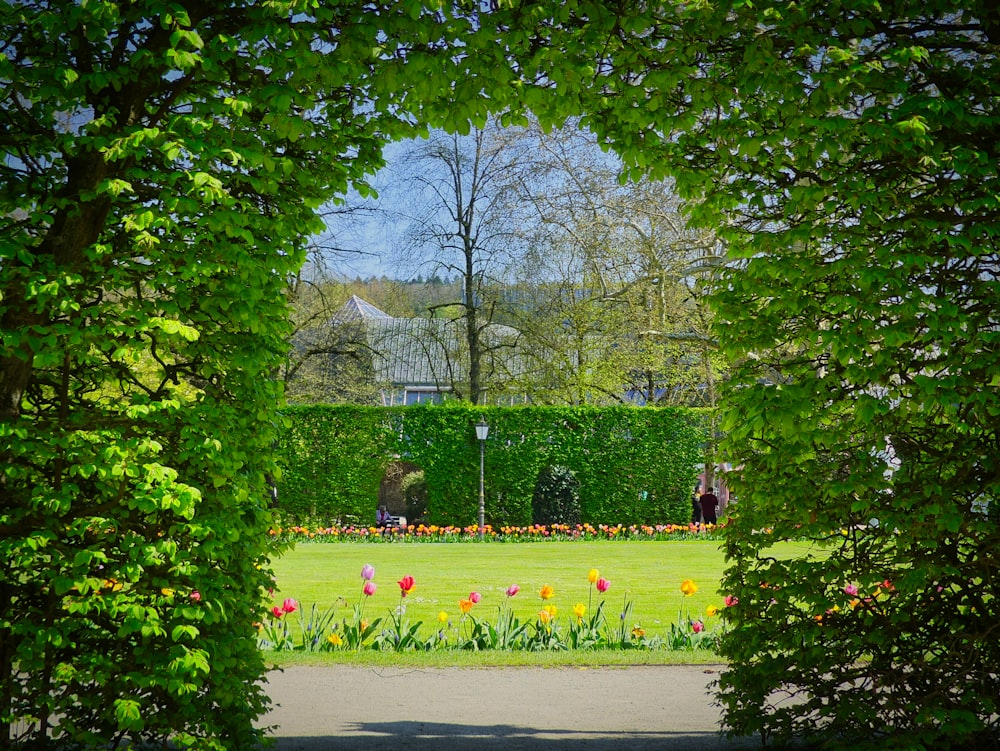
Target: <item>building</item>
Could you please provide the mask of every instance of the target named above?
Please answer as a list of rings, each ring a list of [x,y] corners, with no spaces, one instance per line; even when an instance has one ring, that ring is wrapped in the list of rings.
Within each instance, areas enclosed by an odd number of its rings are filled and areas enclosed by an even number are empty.
[[[386,406],[409,405],[442,401],[452,395],[467,391],[468,375],[468,358],[463,318],[395,318],[354,294],[330,321],[329,328],[333,333],[335,344],[331,349],[329,368],[334,375],[348,357],[356,373],[361,373],[377,390],[381,403]],[[498,399],[507,375],[517,366],[516,347],[518,332],[512,327],[487,323],[482,332],[485,348],[482,365],[484,382],[492,393],[492,401],[510,403],[511,397]]]

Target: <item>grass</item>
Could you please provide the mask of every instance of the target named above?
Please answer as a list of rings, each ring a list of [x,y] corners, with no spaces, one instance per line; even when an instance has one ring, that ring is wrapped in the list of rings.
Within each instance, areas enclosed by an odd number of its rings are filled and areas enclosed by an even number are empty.
[[[493,650],[489,651],[446,650],[397,652],[364,650],[359,652],[342,651],[330,652],[267,652],[267,663],[278,668],[303,666],[356,665],[374,669],[383,668],[444,668],[451,667],[474,668],[511,667],[603,667],[614,666],[716,664],[722,662],[718,654],[707,650],[579,650],[534,652]]]
[[[704,619],[707,605],[723,606],[718,587],[723,568],[723,556],[718,542],[688,541],[643,542],[579,541],[508,544],[460,544],[430,543],[414,545],[302,544],[275,562],[276,582],[275,603],[292,596],[307,610],[315,603],[321,610],[334,605],[340,617],[350,617],[354,605],[362,599],[360,570],[366,562],[375,566],[378,591],[364,603],[367,617],[385,616],[400,604],[398,578],[413,575],[417,586],[405,600],[407,620],[423,622],[429,631],[442,610],[458,621],[458,601],[477,590],[483,598],[471,613],[481,619],[493,620],[510,584],[518,584],[522,591],[508,602],[519,619],[532,621],[543,604],[538,593],[544,584],[553,587],[556,595],[549,601],[567,618],[577,602],[596,608],[601,597],[590,585],[587,572],[594,567],[612,584],[605,597],[605,614],[609,621],[619,621],[626,597],[632,604],[627,626],[641,625],[649,635],[664,634],[680,613]],[[679,587],[686,578],[698,583],[698,593],[685,598]]]
[[[285,597],[295,598],[306,615],[314,604],[322,611],[332,607],[337,621],[352,618],[354,606],[364,599],[365,618],[387,617],[401,603],[398,580],[407,574],[414,577],[417,586],[405,600],[407,621],[423,623],[421,633],[432,634],[440,611],[448,613],[453,623],[459,621],[459,600],[477,590],[483,597],[471,613],[481,620],[495,621],[500,604],[506,602],[521,621],[534,620],[543,603],[538,594],[543,584],[553,587],[556,595],[548,602],[557,606],[565,624],[577,602],[596,608],[601,596],[591,589],[587,573],[594,567],[610,582],[604,612],[610,624],[619,620],[625,598],[632,603],[626,626],[641,625],[649,636],[664,635],[680,616],[704,619],[710,630],[718,625],[718,619],[705,617],[708,605],[722,607],[724,594],[718,591],[725,563],[719,541],[669,540],[664,541],[581,541],[522,543],[443,543],[393,544],[347,543],[316,544],[302,543],[274,562],[276,581],[274,603],[280,605]],[[408,665],[413,666],[621,665],[718,662],[719,656],[707,651],[625,650],[546,652],[475,652],[439,649],[429,653],[382,653],[365,650],[359,653],[347,652],[312,653],[286,652],[268,655],[279,665],[320,664]],[[367,600],[362,594],[361,568],[366,564],[375,565],[377,592]],[[771,554],[801,554],[801,545],[787,542],[772,549]],[[696,594],[685,597],[679,585],[687,578],[699,585]],[[509,601],[504,592],[510,584],[518,584],[522,590]]]

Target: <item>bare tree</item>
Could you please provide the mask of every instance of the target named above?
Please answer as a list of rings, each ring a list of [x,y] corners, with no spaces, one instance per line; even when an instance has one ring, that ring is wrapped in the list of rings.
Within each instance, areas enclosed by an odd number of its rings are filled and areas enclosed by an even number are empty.
[[[461,325],[464,367],[448,367],[453,376],[451,388],[455,395],[477,405],[485,402],[490,386],[499,386],[497,362],[511,343],[494,329],[498,303],[497,282],[517,248],[510,242],[515,236],[503,210],[502,189],[512,171],[517,171],[524,160],[523,149],[512,147],[497,125],[491,124],[466,136],[435,133],[428,140],[415,143],[401,161],[394,190],[401,207],[397,218],[405,230],[397,252],[415,266],[462,279],[462,298],[436,304],[429,311],[431,317],[448,317]]]
[[[531,145],[532,167],[511,175],[506,194],[509,215],[528,251],[508,275],[521,288],[535,287],[533,304],[518,326],[537,344],[536,360],[541,364],[554,359],[576,366],[578,372],[562,375],[563,395],[573,402],[639,399],[646,403],[714,404],[714,381],[719,367],[709,329],[710,319],[704,295],[706,277],[726,259],[721,245],[712,232],[694,231],[687,224],[684,205],[667,182],[620,182],[618,160],[603,151],[593,135],[570,124],[564,129],[547,133],[530,126],[517,136]],[[570,347],[554,357],[552,346]],[[560,371],[546,369],[558,382]]]

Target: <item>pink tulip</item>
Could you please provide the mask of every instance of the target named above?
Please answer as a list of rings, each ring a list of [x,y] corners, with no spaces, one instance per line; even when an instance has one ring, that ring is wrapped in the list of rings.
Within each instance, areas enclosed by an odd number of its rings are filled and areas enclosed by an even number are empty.
[[[298,607],[298,603],[294,599],[290,598],[286,598],[283,603],[281,610],[286,613],[291,613],[295,611]]]
[[[506,589],[505,593],[507,597],[512,597],[516,595],[520,591],[520,587],[516,584],[512,584]]]
[[[694,633],[701,633],[704,629],[704,624],[700,621],[694,621],[691,623],[691,627]]]
[[[478,604],[481,599],[481,593],[474,591],[470,593],[470,594],[468,599],[474,604]]]
[[[364,583],[363,588],[363,593],[367,596],[371,596],[375,594],[377,587],[375,582],[369,580]]]
[[[362,578],[366,581],[370,581],[374,578],[375,574],[375,569],[373,565],[369,564],[365,564],[362,569],[361,574]]]
[[[610,585],[610,581],[602,577],[596,581],[595,586],[599,593],[604,593],[609,589]]]
[[[276,618],[280,618],[284,615],[285,611],[283,611],[279,606],[274,606],[272,609],[272,613]]]

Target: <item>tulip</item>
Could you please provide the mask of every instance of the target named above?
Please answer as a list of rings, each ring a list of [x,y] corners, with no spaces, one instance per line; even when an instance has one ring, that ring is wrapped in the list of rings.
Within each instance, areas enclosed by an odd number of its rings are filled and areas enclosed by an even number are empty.
[[[645,636],[645,630],[636,624],[631,631],[631,634],[634,639],[640,639]]]
[[[365,564],[362,569],[361,574],[362,578],[366,581],[370,581],[374,578],[375,574],[375,569],[373,565],[369,564]]]
[[[549,585],[544,585],[541,589],[539,593],[540,597],[544,600],[548,600],[554,596],[554,589]]]
[[[698,586],[691,580],[686,578],[681,584],[680,588],[682,592],[685,596],[689,596],[694,595],[698,590]]]
[[[328,642],[333,646],[340,646],[343,642],[341,637],[337,633],[333,633],[328,636]]]
[[[286,613],[290,613],[295,612],[299,604],[292,598],[286,598],[283,602],[282,611]]]
[[[583,603],[578,603],[574,606],[573,611],[574,615],[578,621],[582,619],[586,611],[586,607]]]
[[[415,588],[415,582],[413,576],[407,575],[398,581],[400,588],[402,597],[406,596]]]
[[[516,584],[512,584],[506,589],[505,593],[507,597],[513,597],[520,591],[520,587]]]
[[[437,617],[439,622],[443,624],[448,622],[449,617],[447,611],[440,611]]]
[[[701,633],[704,629],[704,624],[699,620],[697,621],[693,621],[691,624],[692,631],[695,633]]]
[[[597,580],[595,585],[598,592],[603,593],[609,589],[610,585],[610,581],[602,577]]]
[[[363,592],[366,596],[370,596],[374,595],[377,589],[375,582],[369,580],[364,583],[363,588]]]
[[[272,613],[276,618],[280,618],[286,613],[281,608],[277,606],[272,606]]]
[[[599,577],[599,573],[598,569],[594,568],[589,571],[588,575],[588,579],[591,584],[595,583]]]
[[[706,617],[712,617],[716,616],[719,612],[719,608],[713,605],[709,605],[706,609]]]
[[[725,607],[731,607],[737,605],[739,601],[738,597],[731,595],[726,595],[724,601]]]
[[[474,603],[469,599],[461,599],[459,602],[460,610],[463,615],[468,614],[471,610]]]
[[[468,600],[473,604],[478,604],[481,599],[481,593],[474,591],[470,593]]]

